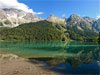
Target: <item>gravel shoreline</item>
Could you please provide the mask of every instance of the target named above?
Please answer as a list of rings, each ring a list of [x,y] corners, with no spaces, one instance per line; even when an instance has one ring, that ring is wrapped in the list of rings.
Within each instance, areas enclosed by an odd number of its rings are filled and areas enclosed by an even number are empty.
[[[0,75],[61,75],[55,72],[53,72],[44,68],[43,68],[41,64],[37,64],[29,62],[28,60],[23,58],[19,58],[18,56],[11,54],[0,54]]]

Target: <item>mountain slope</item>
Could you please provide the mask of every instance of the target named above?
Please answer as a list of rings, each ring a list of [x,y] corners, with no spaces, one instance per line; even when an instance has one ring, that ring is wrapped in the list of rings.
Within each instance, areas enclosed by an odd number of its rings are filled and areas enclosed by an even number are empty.
[[[91,18],[87,17],[83,17],[83,18],[75,14],[73,14],[67,19],[67,23],[66,27],[67,31],[69,34],[69,38],[73,39],[74,40],[95,40],[96,38],[97,36],[98,38],[98,32],[99,30],[98,29],[100,29],[100,28],[97,29],[94,27],[93,28],[93,24],[98,20]],[[96,24],[95,26],[100,26],[100,24]]]
[[[99,31],[100,33],[100,18],[92,24],[92,29],[96,31]]]
[[[85,20],[92,25],[96,20],[97,22],[97,19],[88,17],[83,17],[84,21]]]
[[[88,17],[81,17],[75,14],[72,14],[69,18],[65,19],[67,18],[60,18],[54,15],[50,15],[46,20],[44,20],[36,16],[31,13],[27,13],[21,10],[15,9],[0,9],[0,26],[3,27],[11,27],[9,28],[0,28],[0,39],[11,40],[9,39],[18,40],[27,40],[31,41],[32,39],[32,41],[39,40],[61,40],[59,41],[63,40],[63,41],[67,39],[78,40],[94,39],[98,37],[98,33],[100,30],[100,19],[95,19]],[[31,23],[34,22],[36,23]],[[15,28],[12,28],[13,27]]]
[[[52,25],[52,22],[50,22],[43,20],[45,21],[41,21],[33,23],[26,23],[14,28],[11,28],[0,30],[0,39],[3,40],[20,40],[35,41],[48,41],[52,40],[59,41],[63,40],[63,42],[66,38],[64,35],[64,33],[56,28],[56,27]]]
[[[52,14],[53,15],[48,16],[47,21],[48,21],[59,24],[66,24],[66,18],[60,18]]]
[[[87,29],[84,31],[77,28],[77,26],[70,26],[70,25],[68,26],[59,28],[59,24],[54,23],[46,21],[47,20],[45,20],[41,21],[32,23],[28,23],[22,24],[14,28],[1,28],[0,31],[0,40],[22,40],[26,41],[24,40],[29,41],[65,41],[70,39],[75,40],[95,40],[97,38],[98,34],[95,32],[89,29]]]
[[[55,24],[56,22],[57,25],[56,26],[60,29],[61,29],[67,25],[76,26],[77,26],[77,28],[84,31],[86,29],[90,29],[96,32],[100,31],[100,19],[98,19],[98,20],[93,18],[87,17],[81,17],[75,14],[72,14],[68,19],[64,18],[60,18],[54,15],[47,16],[49,17],[46,19],[46,20]],[[6,8],[4,9],[0,9],[0,27],[15,27],[19,26],[19,25],[24,23],[35,22],[43,20],[42,18],[36,17],[38,16],[31,14],[33,13],[29,13],[25,12],[22,10],[12,8],[8,9]],[[67,31],[65,29],[62,30]]]
[[[98,35],[99,34],[93,31],[94,30],[88,29],[82,30],[77,27],[78,26],[73,26],[67,25],[66,30],[67,28],[67,33],[69,33],[69,38],[73,40],[88,40],[93,41],[97,39]]]
[[[0,9],[0,20],[8,19],[7,18],[7,16],[4,10]]]
[[[91,29],[91,25],[85,20],[81,17],[75,14],[72,14],[67,20],[67,24],[69,25],[81,27],[79,28],[83,29],[87,29],[85,28],[90,29]]]
[[[4,10],[0,9],[0,26],[3,26],[6,19],[7,19],[7,15]]]
[[[1,20],[0,24],[1,26],[8,27],[14,27],[18,26],[23,23],[36,22],[41,20],[43,19],[36,16],[31,13],[24,12],[23,10],[15,9],[11,8],[9,9],[5,8],[7,9],[0,9],[0,22]]]

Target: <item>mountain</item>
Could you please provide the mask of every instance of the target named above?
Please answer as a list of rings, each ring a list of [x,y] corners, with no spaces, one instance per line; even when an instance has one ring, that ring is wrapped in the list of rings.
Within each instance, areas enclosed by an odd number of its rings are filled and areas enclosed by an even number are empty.
[[[3,26],[4,25],[4,21],[7,20],[7,15],[4,10],[0,9],[0,26]]]
[[[75,14],[72,14],[67,20],[67,24],[72,26],[76,26],[81,29],[86,29],[84,28],[91,29],[91,27],[90,23],[86,21],[86,20],[79,16]]]
[[[7,16],[4,10],[0,9],[0,20],[8,19],[7,18]]]
[[[100,31],[100,18],[92,24],[92,29],[95,31]]]
[[[42,20],[42,18],[40,18],[35,15],[34,15],[31,13],[24,12],[23,10],[16,9],[12,8],[8,9],[7,8],[5,9],[0,9],[0,26],[9,27],[15,27],[20,25],[20,24],[32,22],[36,22]]]
[[[100,19],[98,19],[98,20],[93,18],[87,17],[83,17],[89,24],[90,22],[91,27],[93,31],[100,31]]]
[[[97,20],[100,25],[100,18]]]
[[[95,32],[99,32],[100,30],[100,19],[96,19],[88,17],[81,17],[75,14],[73,14],[67,19],[66,23],[67,21],[67,26],[69,26],[69,25],[73,27],[74,26],[75,26],[79,29],[85,31],[87,29],[91,30]]]
[[[66,27],[68,34],[69,32],[69,37],[74,40],[85,40],[90,39],[88,40],[97,39],[95,37],[99,36],[98,35],[98,33],[100,30],[99,31],[100,27],[99,29],[100,24],[99,24],[97,19],[95,19],[88,17],[81,17],[75,14],[73,14],[67,19],[66,23],[67,21]]]
[[[0,40],[19,40],[34,41],[49,41],[53,40],[58,41],[64,41],[68,38],[66,37],[65,37],[64,33],[60,30],[55,27],[52,22],[49,22],[45,20],[41,21],[40,21],[32,23],[33,22],[29,23],[22,24],[16,27],[12,28],[1,28],[0,31]]]
[[[96,20],[97,22],[97,19],[88,17],[84,17],[82,18],[88,22],[88,23],[93,24]]]
[[[53,15],[48,16],[48,18],[46,20],[50,22],[58,24],[56,25],[59,29],[63,29],[61,30],[66,31],[64,28],[66,27],[64,26],[72,25],[70,26],[75,26],[79,29],[84,31],[86,29],[90,29],[96,32],[100,31],[100,19],[98,19],[98,20],[93,18],[87,17],[81,17],[76,14],[72,14],[69,18],[65,19],[67,18],[60,18],[52,14]],[[38,17],[37,16],[32,14],[33,13],[28,13],[22,10],[12,8],[8,9],[9,8],[1,9],[0,7],[0,27],[16,27],[20,25],[21,24],[26,23],[35,22],[43,20],[42,18]]]
[[[60,18],[52,14],[53,15],[48,16],[47,21],[48,21],[59,24],[66,24],[66,18]]]
[[[3,40],[27,40],[31,41],[44,40],[42,41],[47,40],[47,41],[56,40],[60,40],[58,41],[64,40],[62,41],[66,40],[70,40],[68,39],[75,40],[88,40],[86,39],[92,40],[97,39],[98,35],[98,33],[100,30],[100,19],[97,19],[99,20],[93,18],[87,17],[81,17],[76,14],[72,14],[69,18],[65,19],[67,18],[60,18],[54,15],[52,15],[48,16],[48,18],[44,20],[42,18],[36,17],[38,16],[31,14],[33,13],[28,13],[21,10],[15,9],[0,9],[0,39]],[[7,27],[9,28],[6,28]]]
[[[62,41],[71,40],[69,39],[74,40],[93,40],[97,39],[98,34],[92,30],[88,29],[85,29],[84,31],[77,28],[77,26],[70,26],[66,25],[66,27],[61,26],[58,24],[50,22],[46,20],[44,20],[36,22],[32,23],[34,22],[29,23],[25,23],[13,28],[4,28],[6,27],[0,28],[0,40],[22,40],[26,41],[24,40],[29,41]]]

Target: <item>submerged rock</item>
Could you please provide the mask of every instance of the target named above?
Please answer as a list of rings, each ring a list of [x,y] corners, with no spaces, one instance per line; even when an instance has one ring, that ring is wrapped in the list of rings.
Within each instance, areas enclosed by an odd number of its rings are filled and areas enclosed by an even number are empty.
[[[11,60],[20,58],[16,55],[12,54],[0,54],[0,58],[1,60],[6,59]]]

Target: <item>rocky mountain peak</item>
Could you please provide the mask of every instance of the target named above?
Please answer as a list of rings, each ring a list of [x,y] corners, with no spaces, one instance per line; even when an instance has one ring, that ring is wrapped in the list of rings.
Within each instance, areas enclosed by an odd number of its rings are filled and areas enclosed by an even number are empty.
[[[69,20],[81,21],[83,19],[81,17],[76,14],[72,14],[68,19]]]
[[[69,17],[75,18],[80,17],[80,16],[76,14],[73,14]]]
[[[100,18],[96,21],[98,21],[99,24],[100,22]]]
[[[98,19],[88,17],[84,17],[82,18],[88,22],[88,23],[92,24]]]
[[[64,18],[60,18],[52,14],[49,16],[48,16],[47,20],[51,22],[52,22],[60,24],[66,24],[66,19]]]
[[[20,25],[20,24],[32,22],[36,22],[44,19],[41,19],[43,18],[37,17],[38,16],[31,14],[33,13],[29,13],[19,9],[10,8],[9,10],[8,8],[2,9],[0,7],[0,27],[4,26],[5,27],[15,27]],[[83,30],[87,28],[87,29],[91,29],[95,31],[100,31],[100,17],[98,20],[93,18],[87,17],[88,16],[84,17],[80,17],[80,16],[76,14],[72,14],[69,18],[65,19],[67,18],[60,18],[52,14],[45,20],[55,23],[60,24],[65,26],[69,25],[73,26],[77,26],[79,29],[83,29]]]
[[[70,25],[74,25],[75,27],[75,25],[82,28],[87,28],[91,29],[91,27],[90,23],[89,23],[81,17],[75,14],[73,14],[67,19],[67,23]]]
[[[0,8],[0,20],[6,19],[7,15],[6,15],[5,11]]]
[[[23,23],[34,22],[36,22],[42,20],[42,18],[36,17],[38,16],[31,14],[33,13],[28,13],[24,11],[19,9],[9,8],[10,9],[6,8],[4,9],[0,9],[0,18],[2,22],[2,24],[0,21],[0,26],[3,26],[1,25],[8,27],[15,27]],[[3,20],[4,19],[6,20]]]
[[[23,11],[23,10],[11,8],[4,8],[6,9],[2,9],[5,11],[8,16],[12,16],[17,15],[18,17],[22,15],[25,15],[27,13]]]
[[[53,14],[51,14],[50,17],[58,17]]]

